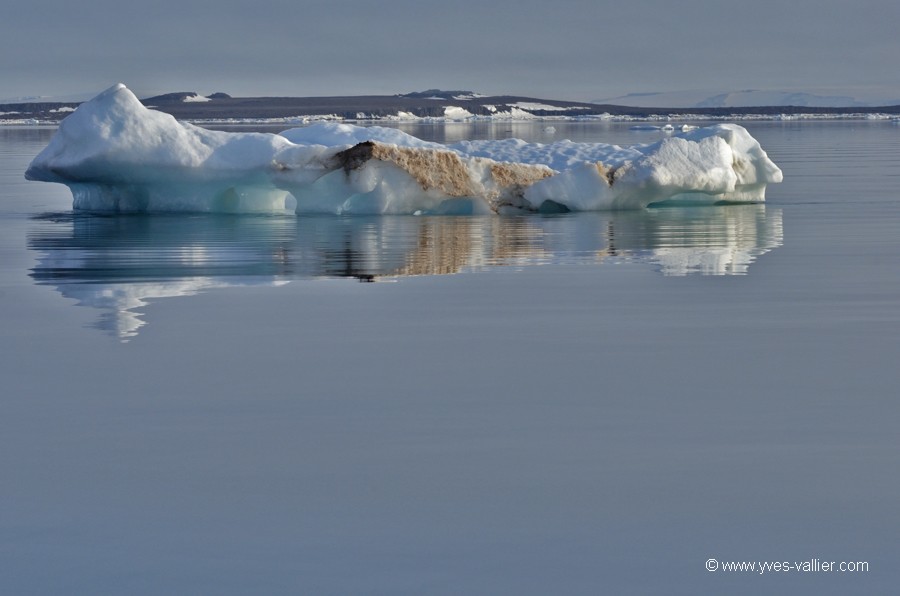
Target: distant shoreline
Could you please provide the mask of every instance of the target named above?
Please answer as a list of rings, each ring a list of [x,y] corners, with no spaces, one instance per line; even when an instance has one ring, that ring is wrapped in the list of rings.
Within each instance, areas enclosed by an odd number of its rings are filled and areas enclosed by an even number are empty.
[[[485,96],[469,95],[424,97],[420,94],[378,96],[292,97],[263,97],[233,98],[221,93],[205,98],[191,92],[180,92],[142,99],[145,106],[170,114],[180,120],[203,124],[301,124],[321,120],[337,120],[359,122],[416,122],[564,120],[568,121],[597,120],[632,122],[678,121],[819,120],[891,120],[900,118],[900,105],[867,108],[849,107],[767,106],[732,108],[647,108],[541,99],[517,96]],[[81,104],[75,102],[0,103],[0,125],[56,124]]]

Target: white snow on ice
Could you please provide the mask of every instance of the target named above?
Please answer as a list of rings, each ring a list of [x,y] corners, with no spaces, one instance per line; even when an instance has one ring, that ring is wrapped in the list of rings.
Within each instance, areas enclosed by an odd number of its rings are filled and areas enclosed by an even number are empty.
[[[147,108],[121,83],[103,92],[66,118],[47,147],[35,158],[25,174],[28,179],[64,183],[72,189],[75,209],[107,211],[179,211],[282,212],[290,206],[298,213],[480,213],[564,208],[571,210],[638,208],[665,201],[762,202],[767,184],[781,181],[782,173],[745,129],[735,124],[720,124],[675,135],[651,144],[630,147],[561,141],[550,144],[528,143],[520,140],[466,141],[447,146],[424,141],[395,129],[325,122],[276,134],[212,132]]]

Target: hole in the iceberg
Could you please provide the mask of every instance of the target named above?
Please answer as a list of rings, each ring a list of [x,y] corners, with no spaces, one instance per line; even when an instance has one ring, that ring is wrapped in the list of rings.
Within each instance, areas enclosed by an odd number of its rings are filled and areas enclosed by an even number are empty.
[[[562,204],[552,200],[546,200],[539,206],[538,212],[544,214],[550,214],[569,213],[570,209],[566,206]]]

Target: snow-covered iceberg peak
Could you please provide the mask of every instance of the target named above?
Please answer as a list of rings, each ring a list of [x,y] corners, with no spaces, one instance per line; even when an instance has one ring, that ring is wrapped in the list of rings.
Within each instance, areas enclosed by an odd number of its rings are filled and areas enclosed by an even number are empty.
[[[251,133],[236,135],[205,129],[175,120],[171,115],[145,108],[131,91],[118,83],[82,105],[61,122],[59,129],[48,145],[32,162],[25,175],[29,179],[65,183],[72,189],[75,209],[110,211],[269,211],[283,208],[286,192],[273,187],[268,173],[274,153],[292,144],[278,135]]]
[[[322,123],[277,134],[218,132],[179,122],[169,115],[145,108],[129,89],[120,84],[106,90],[65,118],[48,146],[33,161],[25,174],[28,179],[64,183],[72,189],[75,209],[110,211],[193,211],[278,212],[293,207],[297,213],[450,213],[631,208],[672,200],[763,202],[767,183],[780,182],[783,174],[743,127],[727,123],[692,131],[653,144],[630,147],[562,141],[547,145],[508,139],[496,141],[467,141],[448,146],[421,140],[393,128],[363,127],[337,123]]]

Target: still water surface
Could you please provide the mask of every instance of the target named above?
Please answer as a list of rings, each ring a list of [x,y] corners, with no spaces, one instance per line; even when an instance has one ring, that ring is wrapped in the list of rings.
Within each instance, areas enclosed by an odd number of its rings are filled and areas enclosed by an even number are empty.
[[[40,128],[0,128],[0,379],[0,587],[10,593],[320,593],[324,594],[891,593],[899,582],[896,537],[900,531],[897,424],[900,339],[900,127],[884,122],[750,123],[746,125],[785,172],[784,184],[770,186],[767,205],[665,208],[636,212],[523,217],[423,217],[91,216],[73,214],[65,187],[24,181],[21,173],[54,131]],[[626,144],[656,141],[660,136],[611,123],[553,123],[555,134],[535,124],[419,125],[406,130],[430,141],[515,136],[539,142],[565,138]],[[730,573],[705,571],[712,557],[725,561],[868,561],[867,573]]]

